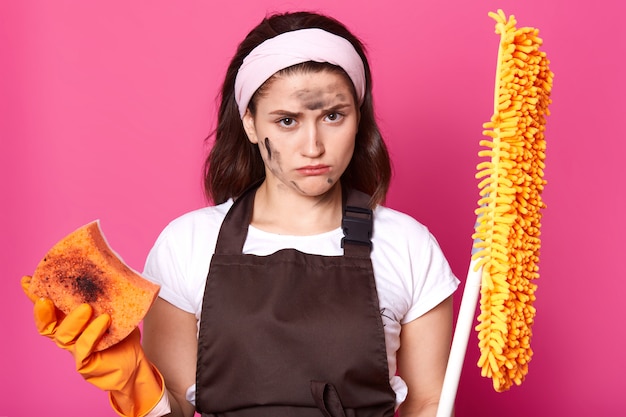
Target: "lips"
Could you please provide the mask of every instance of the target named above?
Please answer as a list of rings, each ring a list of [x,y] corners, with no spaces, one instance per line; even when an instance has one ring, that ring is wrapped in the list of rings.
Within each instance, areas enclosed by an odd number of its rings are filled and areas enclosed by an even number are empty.
[[[329,172],[330,171],[330,167],[326,165],[313,165],[311,166],[305,166],[297,169],[297,170],[301,175],[310,176],[323,175]]]

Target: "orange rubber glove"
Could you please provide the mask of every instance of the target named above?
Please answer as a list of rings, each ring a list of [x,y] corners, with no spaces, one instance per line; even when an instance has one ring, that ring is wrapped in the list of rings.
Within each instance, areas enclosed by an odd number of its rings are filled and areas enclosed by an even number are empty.
[[[34,320],[39,333],[55,341],[58,346],[68,351],[73,355],[77,371],[89,382],[102,390],[109,391],[109,397],[112,408],[122,417],[138,417],[146,415],[160,400],[164,393],[164,381],[160,373],[147,359],[140,343],[140,332],[137,327],[128,337],[103,351],[93,352],[94,347],[109,327],[112,320],[108,314],[100,315],[90,322],[93,312],[92,307],[87,304],[82,304],[65,316],[56,308],[50,299],[41,298],[34,300]],[[27,292],[31,277],[27,276],[22,278],[22,288]]]

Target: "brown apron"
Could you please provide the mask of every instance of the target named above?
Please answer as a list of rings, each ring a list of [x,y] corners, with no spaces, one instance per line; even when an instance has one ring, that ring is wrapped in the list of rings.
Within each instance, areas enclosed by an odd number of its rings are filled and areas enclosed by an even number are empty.
[[[383,327],[371,261],[369,255],[371,248],[372,212],[367,207],[368,195],[355,191],[349,192],[343,207],[344,256],[325,256],[306,254],[293,249],[285,249],[267,256],[242,254],[250,220],[256,191],[255,186],[235,202],[227,214],[221,227],[206,283],[199,334],[196,391],[196,408],[203,416],[246,417],[390,417],[394,415],[395,394],[390,385]]]

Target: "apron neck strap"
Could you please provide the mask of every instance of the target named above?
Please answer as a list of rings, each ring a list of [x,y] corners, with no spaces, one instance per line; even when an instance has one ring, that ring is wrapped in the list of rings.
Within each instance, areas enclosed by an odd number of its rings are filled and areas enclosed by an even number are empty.
[[[342,228],[344,236],[340,244],[344,250],[344,256],[369,258],[372,246],[371,239],[373,227],[373,216],[372,211],[369,207],[370,196],[362,192],[351,189],[347,191],[347,198],[344,204],[344,208],[342,220]]]
[[[241,255],[247,234],[253,211],[254,199],[255,194],[260,182],[254,184],[244,191],[241,196],[236,199],[226,215],[220,228],[215,250],[215,254]]]
[[[342,225],[344,236],[340,244],[344,250],[344,256],[357,257],[369,257],[372,245],[371,238],[373,227],[373,218],[372,211],[369,207],[370,196],[357,190],[347,190],[344,194]],[[220,229],[215,250],[215,253],[222,254],[240,255],[242,253],[253,211],[254,199],[259,182],[250,187],[235,201],[225,217]]]

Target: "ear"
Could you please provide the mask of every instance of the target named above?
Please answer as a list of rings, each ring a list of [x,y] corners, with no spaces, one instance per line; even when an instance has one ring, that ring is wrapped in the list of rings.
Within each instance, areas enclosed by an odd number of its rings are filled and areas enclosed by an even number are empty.
[[[242,119],[243,127],[248,139],[251,143],[258,144],[258,138],[256,134],[256,130],[254,122],[254,118],[247,108],[246,111]]]

